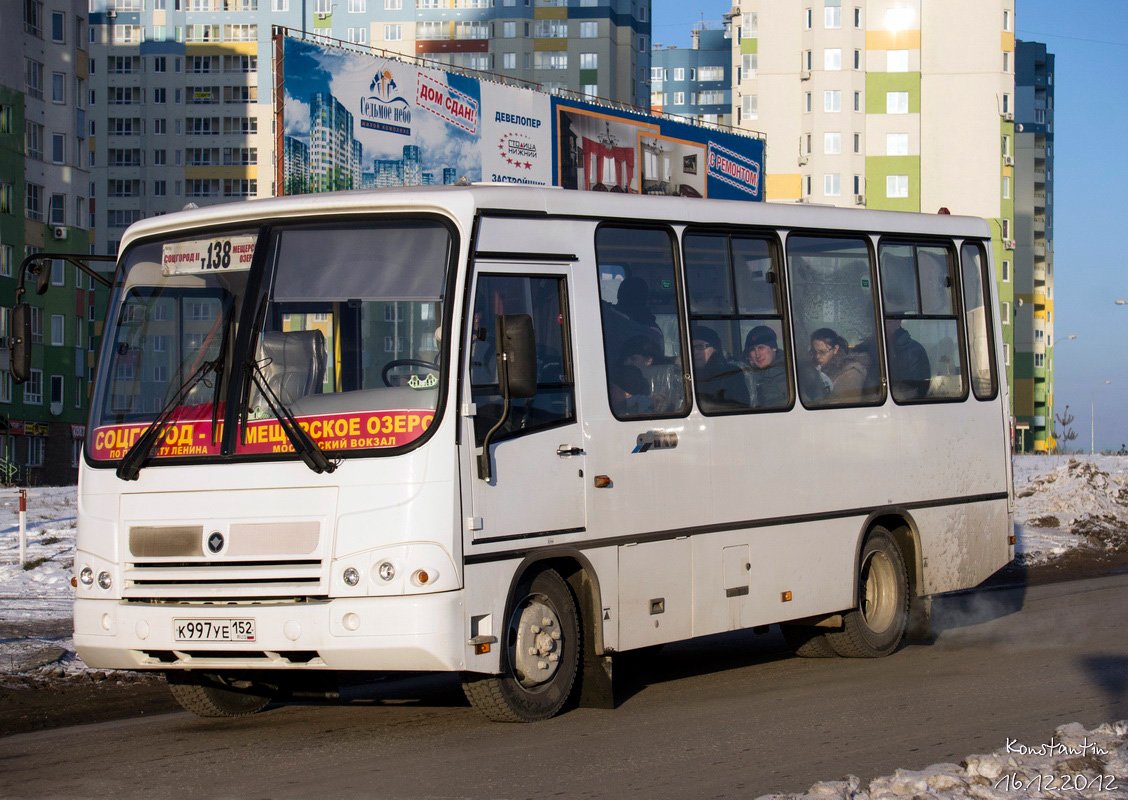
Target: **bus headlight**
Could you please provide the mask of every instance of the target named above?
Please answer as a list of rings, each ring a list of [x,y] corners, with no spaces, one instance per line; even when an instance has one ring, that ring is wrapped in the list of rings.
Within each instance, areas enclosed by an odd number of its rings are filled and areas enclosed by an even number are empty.
[[[356,568],[350,567],[344,570],[342,578],[345,584],[351,587],[355,586],[359,583],[360,577],[359,571]]]
[[[97,579],[99,587],[105,590],[109,590],[112,585],[112,579],[110,573],[107,571],[101,571],[98,575]]]
[[[390,581],[394,579],[396,572],[394,565],[387,561],[383,561],[378,567],[378,573],[381,579],[385,581]]]
[[[91,567],[85,565],[79,573],[79,580],[84,586],[88,587],[92,586],[94,579],[94,573]]]

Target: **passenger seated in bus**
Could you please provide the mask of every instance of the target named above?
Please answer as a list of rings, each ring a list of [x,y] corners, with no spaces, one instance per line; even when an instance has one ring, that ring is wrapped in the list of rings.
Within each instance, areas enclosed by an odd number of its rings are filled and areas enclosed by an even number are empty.
[[[743,409],[749,406],[748,390],[740,367],[728,361],[723,352],[719,335],[711,327],[695,324],[692,333],[692,346],[698,404],[703,411],[726,411]]]
[[[749,369],[744,370],[751,405],[756,408],[782,407],[788,405],[788,384],[785,354],[779,348],[775,331],[764,325],[753,327],[745,338],[743,354]]]
[[[638,368],[631,365],[623,364],[615,367],[611,370],[609,378],[609,390],[612,412],[618,417],[646,415],[654,413],[651,402],[649,383]]]
[[[870,368],[869,355],[864,351],[851,349],[845,339],[831,328],[821,328],[814,331],[810,336],[812,360],[821,374],[830,380],[830,400],[834,402],[860,402],[867,399],[867,378]]]
[[[902,327],[902,320],[886,318],[885,323],[886,345],[889,361],[890,381],[894,397],[898,400],[920,399],[927,395],[931,378],[931,367],[925,348],[911,337],[908,331]]]
[[[636,336],[628,340],[620,350],[620,363],[637,368],[650,385],[649,397],[653,413],[664,413],[676,410],[681,406],[684,394],[681,368],[662,355],[653,339],[648,336]]]
[[[603,328],[605,337],[608,343],[608,352],[615,352],[611,345],[626,342],[638,336],[650,338],[654,342],[656,352],[660,354],[664,352],[664,336],[656,318],[649,308],[649,291],[645,281],[637,277],[626,277],[618,286],[615,304],[603,304]]]

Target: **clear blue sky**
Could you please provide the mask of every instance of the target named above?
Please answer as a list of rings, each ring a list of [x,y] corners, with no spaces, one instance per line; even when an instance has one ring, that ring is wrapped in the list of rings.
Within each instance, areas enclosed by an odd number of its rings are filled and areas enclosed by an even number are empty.
[[[1091,405],[1096,404],[1096,448],[1117,448],[1128,441],[1128,305],[1116,306],[1114,299],[1128,299],[1128,248],[1114,237],[1128,231],[1128,149],[1118,143],[1121,132],[1128,131],[1128,107],[1123,86],[1128,70],[1128,4],[1101,0],[1016,0],[1017,37],[1045,43],[1055,58],[1055,229],[1054,236],[1056,371],[1055,403],[1059,414],[1068,403],[1075,418],[1072,426],[1079,434],[1072,447],[1090,447]],[[716,0],[702,0],[691,7],[675,0],[652,0],[653,42],[688,48],[690,27],[703,19],[718,23],[733,4]]]

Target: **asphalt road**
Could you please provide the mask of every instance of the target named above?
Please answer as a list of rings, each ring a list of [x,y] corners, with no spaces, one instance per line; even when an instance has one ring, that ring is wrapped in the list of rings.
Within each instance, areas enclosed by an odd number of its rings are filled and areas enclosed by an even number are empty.
[[[1029,746],[1048,742],[1056,726],[1076,720],[1087,727],[1128,717],[1128,635],[1122,614],[1128,603],[1128,574],[1102,578],[945,598],[935,610],[938,637],[930,644],[912,644],[880,660],[810,660],[791,657],[776,634],[717,636],[669,647],[657,655],[616,667],[616,710],[578,709],[545,723],[518,726],[489,723],[467,706],[454,679],[435,675],[351,687],[337,703],[279,705],[248,719],[204,720],[181,712],[0,738],[0,797],[88,797],[547,798],[551,797],[750,798],[766,793],[803,791],[816,781],[856,774],[866,779],[1001,748],[1009,737]]]

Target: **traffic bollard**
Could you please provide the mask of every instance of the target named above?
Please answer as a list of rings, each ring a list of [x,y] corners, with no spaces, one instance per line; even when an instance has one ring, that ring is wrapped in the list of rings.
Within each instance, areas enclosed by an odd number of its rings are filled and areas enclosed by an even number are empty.
[[[26,555],[26,489],[20,489],[19,512],[19,560],[21,567],[25,566],[27,562]]]

